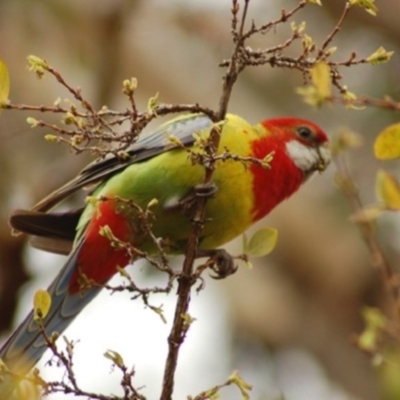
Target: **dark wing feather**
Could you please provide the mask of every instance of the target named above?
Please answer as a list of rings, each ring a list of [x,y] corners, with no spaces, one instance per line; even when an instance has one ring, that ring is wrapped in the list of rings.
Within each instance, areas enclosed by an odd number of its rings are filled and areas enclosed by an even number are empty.
[[[20,210],[14,211],[10,218],[10,223],[12,227],[18,231],[26,233],[30,235],[51,237],[69,240],[73,240],[76,234],[75,229],[83,210],[83,208],[77,210],[60,213],[47,213],[34,211]]]
[[[67,255],[71,251],[76,233],[76,227],[81,216],[83,208],[63,213],[48,213],[35,211],[19,210],[14,211],[10,218],[10,225],[16,230],[30,235],[30,242],[32,246],[40,249],[54,253]]]
[[[212,121],[205,114],[189,114],[171,121],[161,126],[150,134],[142,136],[127,152],[129,157],[123,159],[112,156],[95,161],[83,169],[78,176],[53,192],[34,206],[31,210],[44,212],[49,210],[66,198],[78,190],[88,185],[98,183],[107,178],[131,164],[147,160],[163,152],[178,147],[170,142],[165,135],[170,134],[176,137],[184,145],[191,145],[194,141],[193,134],[198,131],[211,127]]]

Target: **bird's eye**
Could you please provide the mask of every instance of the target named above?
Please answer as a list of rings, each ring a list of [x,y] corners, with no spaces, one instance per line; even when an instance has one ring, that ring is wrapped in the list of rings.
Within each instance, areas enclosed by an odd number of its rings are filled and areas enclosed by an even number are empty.
[[[297,128],[297,132],[299,136],[305,139],[308,139],[313,136],[313,131],[308,127],[305,126]]]

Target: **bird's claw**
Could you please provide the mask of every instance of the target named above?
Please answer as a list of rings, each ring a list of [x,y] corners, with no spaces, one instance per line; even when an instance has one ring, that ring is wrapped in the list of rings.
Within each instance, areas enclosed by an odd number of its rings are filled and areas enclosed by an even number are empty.
[[[215,183],[211,182],[209,183],[205,183],[199,184],[194,187],[194,195],[197,197],[212,197],[217,193],[218,189],[217,185]]]
[[[215,274],[209,274],[214,279],[223,279],[233,274],[237,271],[238,267],[235,263],[233,258],[226,250],[222,249],[218,249],[214,250],[199,251],[198,257],[210,257],[209,266]]]
[[[189,212],[193,210],[193,206],[195,206],[197,198],[209,198],[214,196],[218,190],[218,188],[213,182],[205,184],[200,184],[196,185],[190,193],[184,198],[180,201],[179,205],[184,211]]]

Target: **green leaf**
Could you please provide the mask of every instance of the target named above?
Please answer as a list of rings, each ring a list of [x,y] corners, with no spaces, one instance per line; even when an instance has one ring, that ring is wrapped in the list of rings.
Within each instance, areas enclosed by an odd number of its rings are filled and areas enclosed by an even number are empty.
[[[5,63],[0,59],[0,113],[2,105],[6,105],[8,101],[8,97],[10,89],[10,82],[8,69]]]
[[[376,158],[382,160],[388,160],[400,158],[400,123],[396,123],[388,126],[379,133],[375,141],[374,146],[374,153]]]
[[[263,228],[254,233],[252,237],[248,240],[246,233],[243,237],[243,251],[246,255],[255,257],[259,257],[264,256],[270,253],[274,248],[277,242],[278,234],[277,230],[272,228]]]

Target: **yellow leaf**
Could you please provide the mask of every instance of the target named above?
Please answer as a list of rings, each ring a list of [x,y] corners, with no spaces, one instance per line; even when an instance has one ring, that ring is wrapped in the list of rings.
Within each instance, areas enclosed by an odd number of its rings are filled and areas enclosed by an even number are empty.
[[[400,157],[400,123],[396,123],[388,126],[380,132],[374,143],[374,153],[376,158],[382,160],[388,160],[395,159]]]
[[[8,69],[5,63],[0,59],[0,112],[1,110],[1,106],[7,103],[10,87],[10,82]]]
[[[313,84],[308,86],[302,87],[296,89],[297,93],[301,95],[306,103],[310,105],[318,107],[322,105],[331,95],[331,83],[330,68],[328,64],[322,61],[315,64],[310,70],[311,77]]]
[[[330,69],[329,65],[322,61],[315,64],[311,69],[311,77],[314,84],[318,91],[318,93],[323,100],[331,96],[331,86]]]
[[[385,171],[382,169],[378,171],[376,181],[376,194],[378,198],[383,204],[386,209],[396,211],[400,210],[400,187],[395,177]]]
[[[254,233],[252,237],[248,241],[246,235],[244,235],[243,240],[243,251],[246,255],[255,257],[259,257],[264,256],[270,253],[274,248],[277,242],[278,234],[277,230],[272,228],[263,228]]]
[[[49,293],[47,291],[39,289],[40,290],[37,290],[34,296],[34,314],[35,318],[40,319],[44,319],[46,316],[50,308],[51,304],[51,297]]]

